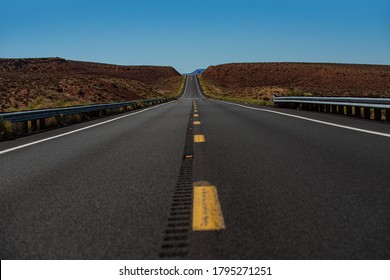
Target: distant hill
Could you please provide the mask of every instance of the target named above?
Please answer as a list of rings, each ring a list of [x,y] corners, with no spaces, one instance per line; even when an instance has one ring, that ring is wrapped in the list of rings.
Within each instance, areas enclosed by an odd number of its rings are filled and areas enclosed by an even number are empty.
[[[98,63],[84,62],[67,60],[60,58],[36,58],[34,59],[0,59],[0,112],[52,107],[92,103],[99,103],[120,102],[139,99],[145,99],[171,95],[178,90],[182,76],[172,67],[150,66],[122,66]]]
[[[189,74],[190,75],[196,75],[201,74],[207,69],[198,69]]]
[[[374,97],[390,97],[390,65],[384,65],[334,64],[328,63],[235,63],[233,64],[226,64],[208,67],[206,71],[202,74],[202,78],[212,86],[214,86],[214,91],[219,93],[236,97],[243,97],[268,100],[272,99],[272,95],[300,95],[333,96]]]

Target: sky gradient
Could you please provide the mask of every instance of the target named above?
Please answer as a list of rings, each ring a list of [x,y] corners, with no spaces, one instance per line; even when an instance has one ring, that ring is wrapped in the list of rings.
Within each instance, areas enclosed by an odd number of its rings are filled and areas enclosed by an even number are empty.
[[[187,1],[167,0],[163,1],[151,0],[120,0],[102,1],[98,0],[74,1],[36,0],[32,1],[2,0],[0,7],[0,58],[17,57],[62,57],[66,59],[89,61],[128,65],[171,65],[182,73],[191,72],[196,69],[218,64],[233,62],[279,62],[283,61],[390,64],[390,1],[375,0],[367,1],[324,1],[252,0],[229,1],[207,0]]]

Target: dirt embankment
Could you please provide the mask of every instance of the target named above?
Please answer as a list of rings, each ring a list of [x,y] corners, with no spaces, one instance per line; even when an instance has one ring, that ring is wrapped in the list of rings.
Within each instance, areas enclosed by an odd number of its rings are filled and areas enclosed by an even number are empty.
[[[171,96],[177,94],[182,80],[181,76],[173,67],[147,66],[122,66],[87,62],[71,61],[59,58],[39,58],[37,59],[0,59],[0,111],[14,111],[26,109],[56,107],[80,104],[118,102],[167,96]]]
[[[371,97],[390,97],[390,66],[386,65],[331,64],[319,63],[236,63],[208,67],[201,77],[214,94],[224,97],[239,97],[251,99],[269,100],[272,99],[272,95],[303,95],[326,96],[348,96]]]

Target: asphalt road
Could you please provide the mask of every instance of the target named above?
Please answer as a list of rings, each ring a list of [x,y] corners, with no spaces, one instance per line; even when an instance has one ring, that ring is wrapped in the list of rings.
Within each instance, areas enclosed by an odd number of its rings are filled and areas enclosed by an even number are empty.
[[[156,259],[169,256],[163,252],[185,252],[171,257],[190,259],[390,259],[390,125],[347,117],[309,112],[258,107],[250,108],[204,98],[200,92],[194,76],[189,76],[184,95],[180,100],[159,106],[89,122],[0,143],[0,259]],[[182,222],[172,223],[179,210],[175,209],[183,178],[193,184],[215,186],[225,228],[217,230],[193,230],[192,203],[184,202]],[[203,135],[205,142],[188,144],[193,135]],[[51,139],[46,139],[72,131],[76,132]],[[27,146],[21,146],[40,140],[46,141]],[[180,233],[168,234],[173,229]],[[192,126],[193,120],[201,123]]]

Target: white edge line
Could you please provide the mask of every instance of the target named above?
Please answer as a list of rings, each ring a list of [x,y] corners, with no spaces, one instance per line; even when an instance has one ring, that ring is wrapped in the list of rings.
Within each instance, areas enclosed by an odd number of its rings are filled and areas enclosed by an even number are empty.
[[[186,76],[185,81],[185,86],[183,94],[178,100],[180,100],[184,98],[187,88],[188,80],[188,76]]]
[[[373,131],[362,129],[357,128],[333,123],[317,120],[305,117],[290,114],[271,110],[266,109],[256,108],[230,102],[212,99],[214,101],[226,103],[232,105],[249,109],[254,110],[260,111],[277,114],[281,115],[295,118],[313,122],[322,124],[335,127],[351,130],[369,134],[371,134],[379,136],[388,137],[390,138],[390,134]],[[200,95],[204,98],[205,98],[201,93],[197,80],[196,82]]]
[[[175,102],[173,101],[165,103],[156,106],[132,113],[118,117],[105,121],[85,127],[71,131],[54,136],[46,138],[22,145],[8,149],[0,151],[0,155],[4,154],[20,149],[37,144],[68,135],[75,133],[95,127],[115,121],[124,118],[138,114],[149,110],[158,108],[158,107],[166,105],[170,103]]]
[[[201,99],[207,99],[205,96],[204,97],[200,89],[200,85],[199,87],[197,76],[195,79],[196,86],[197,84],[198,91],[201,97]]]
[[[317,120],[305,117],[294,115],[276,111],[265,109],[251,107],[247,106],[219,100],[215,100],[217,101],[225,103],[232,105],[254,110],[272,113],[281,115],[295,118],[313,122],[322,124],[335,127],[351,130],[369,134],[371,134],[390,138],[390,134],[373,131],[343,125]]]

